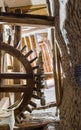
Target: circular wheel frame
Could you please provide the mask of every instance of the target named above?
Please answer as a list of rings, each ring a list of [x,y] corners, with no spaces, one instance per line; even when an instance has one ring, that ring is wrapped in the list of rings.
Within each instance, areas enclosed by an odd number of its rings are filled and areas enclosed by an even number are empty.
[[[24,111],[25,111],[26,108],[31,98],[33,93],[33,89],[35,85],[34,77],[34,73],[32,67],[27,59],[20,51],[16,49],[12,46],[9,45],[5,43],[0,43],[0,51],[4,51],[14,57],[18,59],[23,65],[25,69],[26,73],[30,75],[31,74],[33,78],[27,79],[26,78],[26,83],[27,87],[26,85],[26,90],[23,94],[21,98],[20,96],[20,99],[18,99],[20,103],[21,100],[21,102],[18,106],[14,111],[15,112],[15,116],[21,115],[20,114]]]

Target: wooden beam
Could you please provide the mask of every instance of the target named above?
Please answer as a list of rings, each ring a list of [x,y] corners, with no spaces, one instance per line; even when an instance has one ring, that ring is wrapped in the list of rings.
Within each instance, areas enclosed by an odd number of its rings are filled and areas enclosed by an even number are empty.
[[[54,34],[54,29],[51,29],[51,34],[52,38],[51,36],[52,40],[53,52],[53,67],[54,65],[53,69],[54,77],[55,87],[56,101],[57,107],[59,105],[59,101],[58,92],[58,85],[57,72],[57,68],[56,64],[57,60],[56,61],[57,56],[56,51],[56,46]]]
[[[10,13],[8,13],[0,12],[0,22],[7,22],[13,24],[11,23],[18,24],[24,24],[32,26],[36,27],[34,26],[45,26],[46,28],[46,26],[50,27],[54,27],[55,23],[55,18],[50,16],[44,16],[38,15],[24,14]]]
[[[17,73],[19,72],[15,73],[1,73],[0,75],[0,79],[32,79],[33,77],[33,75],[31,73],[30,75],[28,74]]]
[[[61,58],[59,49],[56,43],[57,55],[57,73],[58,85],[58,92],[59,104],[60,106],[62,99],[62,86],[61,73]]]
[[[21,48],[21,26],[14,26],[14,32],[15,30],[14,37],[14,48],[19,49]],[[20,72],[21,70],[21,63],[15,58],[13,58],[13,71],[16,72]],[[20,84],[21,82],[19,78],[15,79],[14,80],[14,84]],[[18,93],[14,95],[16,96],[14,96],[15,98],[15,102],[21,95],[22,94]],[[21,10],[15,10],[15,13],[20,14],[21,14]]]
[[[4,60],[2,53],[0,49],[0,74],[3,70],[3,58]],[[3,42],[3,25],[1,23],[0,28],[0,43]],[[0,101],[4,96],[4,94],[0,93]],[[0,79],[0,85],[3,84],[3,80]]]
[[[49,0],[46,0],[48,11],[48,15],[51,16],[51,13],[50,2]]]
[[[31,44],[30,39],[27,35],[25,38],[28,50],[29,52],[31,49]]]
[[[27,85],[5,85],[1,87],[0,88],[0,92],[16,92],[14,93],[22,92],[26,92],[27,90]]]
[[[35,36],[34,35],[30,35],[32,45],[34,50],[36,49],[36,43]]]

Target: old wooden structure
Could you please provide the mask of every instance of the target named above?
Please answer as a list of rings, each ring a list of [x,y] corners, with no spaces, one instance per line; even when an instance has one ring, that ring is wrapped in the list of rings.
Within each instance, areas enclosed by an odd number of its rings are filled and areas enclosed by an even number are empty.
[[[5,7],[6,12],[1,11],[0,14],[0,20],[1,24],[0,29],[0,82],[0,99],[1,99],[6,95],[8,96],[10,100],[12,100],[12,96],[14,92],[14,101],[9,102],[11,103],[8,107],[9,110],[14,109],[15,119],[16,123],[19,123],[21,129],[25,127],[26,129],[27,125],[26,123],[23,127],[21,123],[24,118],[25,120],[25,117],[24,112],[27,111],[31,113],[36,107],[37,105],[34,100],[35,99],[42,99],[42,94],[41,90],[44,86],[43,81],[46,75],[47,78],[52,77],[54,77],[55,82],[56,102],[51,104],[47,104],[45,107],[44,100],[42,101],[43,107],[38,108],[36,109],[41,109],[56,106],[57,106],[58,109],[62,102],[63,86],[63,75],[61,53],[60,49],[58,45],[55,40],[55,31],[54,27],[58,28],[57,27],[56,22],[56,18],[51,12],[50,4],[49,0],[47,0],[47,3],[43,5],[35,6],[28,6],[16,7],[8,8],[10,7]],[[42,57],[41,59],[37,58],[37,56],[41,57],[36,50],[37,46],[36,40],[34,34],[25,36],[24,38],[23,33],[25,34],[25,33],[25,29],[29,27],[33,27],[30,30],[26,31],[26,33],[30,33],[31,30],[31,32],[49,28],[51,33],[52,52],[49,50],[51,50],[50,45],[50,41],[45,41],[47,37],[47,34],[43,33],[40,35],[45,35],[44,39],[39,42],[39,45],[42,51]],[[5,25],[8,25],[7,35],[7,39],[5,38],[4,37],[3,33],[3,29]],[[41,10],[42,8],[41,15],[39,15],[36,11],[34,15],[33,15],[32,11]],[[40,126],[42,125],[42,126],[47,124],[48,122],[44,123],[38,125]],[[44,70],[43,67],[43,63],[42,59],[47,62],[44,63]],[[53,61],[52,65],[50,65],[51,58]],[[50,69],[50,73],[43,73],[45,72],[49,72]],[[44,12],[42,16],[42,14],[43,10]],[[49,57],[49,52],[51,53],[50,55]],[[23,32],[23,28],[25,28]],[[66,55],[65,53],[64,51],[64,55]],[[53,55],[53,60],[52,58]]]

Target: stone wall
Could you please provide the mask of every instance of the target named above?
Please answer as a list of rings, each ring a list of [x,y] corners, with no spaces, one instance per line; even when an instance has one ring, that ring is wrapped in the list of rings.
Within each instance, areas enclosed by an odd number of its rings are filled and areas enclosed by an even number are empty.
[[[60,118],[61,122],[62,130],[80,130],[81,128],[81,85],[76,82],[77,76],[75,76],[75,69],[76,65],[81,65],[81,24],[80,26],[81,20],[81,1],[79,0],[68,0],[66,7],[67,7],[66,10],[66,16],[67,14],[64,27],[65,28],[67,33],[66,35],[68,39],[68,44],[66,44],[63,38],[62,33],[60,30],[60,26],[59,11],[59,1],[57,0],[55,0],[55,11],[56,21],[55,25],[56,31],[56,36],[57,40],[62,52],[62,65],[65,76],[64,81],[63,92],[63,96],[61,105],[59,106],[60,112]],[[68,54],[68,50],[69,48],[69,52]],[[78,81],[80,82],[80,78]],[[79,74],[81,73],[79,72],[78,72]],[[79,71],[81,71],[80,69]]]

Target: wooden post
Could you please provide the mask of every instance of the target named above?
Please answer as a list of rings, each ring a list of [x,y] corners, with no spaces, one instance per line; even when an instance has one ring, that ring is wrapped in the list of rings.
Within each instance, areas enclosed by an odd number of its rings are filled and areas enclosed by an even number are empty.
[[[37,56],[37,52],[36,49],[37,45],[36,44],[36,40],[34,35],[32,35],[30,36],[33,49],[35,52],[35,56]]]
[[[61,59],[59,49],[56,43],[56,47],[57,59],[57,64],[56,62],[57,66],[57,81],[58,87],[57,85],[58,91],[58,101],[59,99],[58,107],[60,105],[62,97],[62,88],[61,75]]]
[[[58,83],[57,78],[56,65],[56,44],[54,40],[54,29],[51,29],[52,42],[53,52],[53,69],[54,77],[55,87],[56,101],[57,106],[59,104],[58,93],[58,87],[57,89],[58,84],[57,81]]]
[[[30,41],[30,37],[28,36],[26,37],[25,37],[27,48],[28,53],[30,50],[32,50],[32,46]],[[33,56],[32,58],[32,55],[29,55],[28,59],[29,57],[29,60],[32,60]]]
[[[3,25],[0,25],[0,44],[3,40]],[[2,65],[1,61],[2,57],[2,52],[0,50],[0,74],[2,70]],[[0,101],[3,96],[2,92],[1,94],[0,92]],[[2,82],[2,81],[1,79],[0,82],[0,86]]]
[[[47,4],[48,11],[48,15],[51,16],[51,13],[50,2],[49,0],[46,0]]]
[[[18,48],[18,45],[21,40],[21,27],[19,26],[14,26],[15,33],[14,36],[14,47],[17,48]],[[15,58],[14,57],[13,64],[13,71],[16,72],[20,72],[20,62]],[[14,80],[14,84],[20,84],[20,80],[18,79],[16,80]],[[21,95],[19,94],[15,94],[15,100],[19,98],[18,97]],[[17,9],[16,13],[20,13],[19,9],[18,11]]]
[[[30,51],[32,49],[31,46],[29,37],[28,36],[26,37],[25,38],[27,45],[28,51]]]

